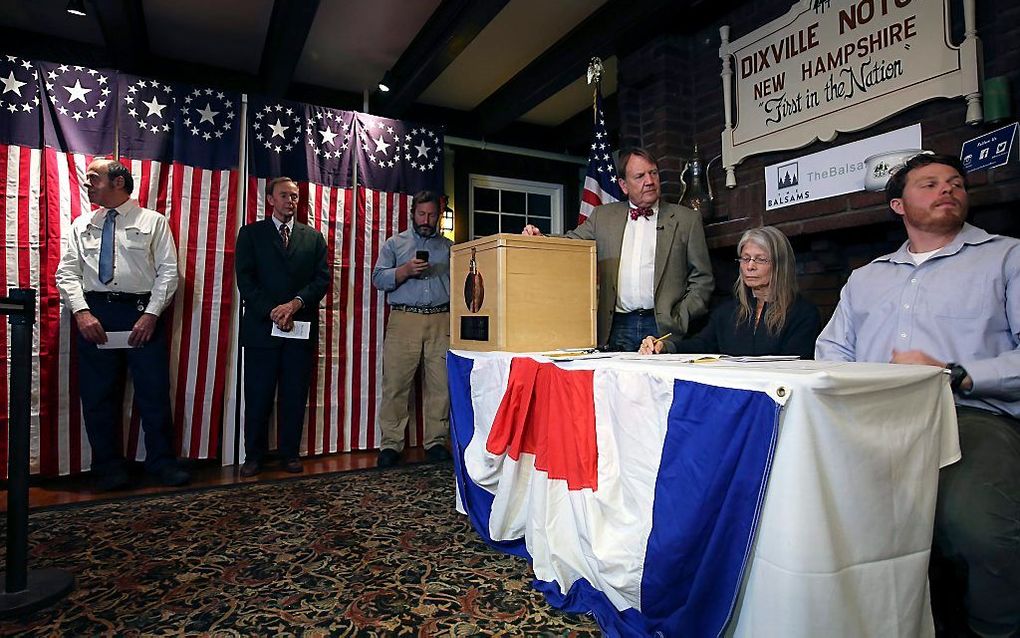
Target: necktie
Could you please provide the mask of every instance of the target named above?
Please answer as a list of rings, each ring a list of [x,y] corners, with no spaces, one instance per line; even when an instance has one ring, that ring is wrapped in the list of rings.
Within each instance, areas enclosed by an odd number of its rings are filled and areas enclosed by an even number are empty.
[[[110,209],[107,213],[103,227],[102,234],[102,240],[99,259],[99,279],[104,284],[108,284],[114,279],[114,255],[116,218],[118,214],[116,210]]]
[[[636,220],[640,217],[644,217],[647,218],[653,215],[654,211],[652,207],[639,207],[630,209],[630,215],[632,220]]]
[[[288,225],[284,224],[280,226],[280,233],[283,246],[285,250],[288,248],[290,231]]]

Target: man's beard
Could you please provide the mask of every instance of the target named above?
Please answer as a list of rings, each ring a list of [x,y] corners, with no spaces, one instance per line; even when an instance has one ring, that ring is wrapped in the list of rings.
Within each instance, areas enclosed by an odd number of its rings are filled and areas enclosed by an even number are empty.
[[[943,210],[934,206],[920,214],[915,213],[907,216],[913,227],[925,232],[936,233],[947,233],[959,230],[967,219],[967,208],[960,202],[956,201],[957,208],[953,210]]]
[[[417,233],[423,237],[429,237],[436,233],[436,227],[426,224],[420,224],[416,226]]]

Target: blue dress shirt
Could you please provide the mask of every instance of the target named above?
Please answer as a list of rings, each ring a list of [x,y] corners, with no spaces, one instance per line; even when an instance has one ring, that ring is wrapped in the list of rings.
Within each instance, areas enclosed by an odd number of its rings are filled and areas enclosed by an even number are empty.
[[[426,238],[418,234],[414,228],[410,228],[393,236],[384,243],[372,273],[372,282],[377,289],[388,293],[388,304],[424,307],[432,307],[450,303],[450,248],[453,242],[438,233]],[[414,258],[418,250],[429,250],[429,267],[419,278],[409,278],[398,286],[396,282],[396,268]]]
[[[836,311],[816,342],[816,359],[875,362],[890,362],[893,350],[921,350],[934,358],[963,365],[974,383],[971,391],[958,393],[956,403],[1020,418],[1020,240],[991,234],[966,223],[953,241],[920,265],[914,265],[905,244],[896,252],[879,258],[852,273],[843,290]]]

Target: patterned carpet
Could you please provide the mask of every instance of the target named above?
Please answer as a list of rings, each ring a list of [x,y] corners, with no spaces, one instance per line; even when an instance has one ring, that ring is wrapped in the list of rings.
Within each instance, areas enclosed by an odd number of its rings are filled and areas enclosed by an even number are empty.
[[[30,516],[30,567],[61,567],[75,573],[76,587],[70,596],[51,608],[14,621],[0,622],[0,635],[130,636],[191,635],[228,636],[364,636],[431,635],[595,636],[599,631],[592,618],[556,612],[530,586],[531,573],[527,562],[489,550],[453,507],[451,464],[413,466],[381,472],[373,470],[150,497],[36,511]]]

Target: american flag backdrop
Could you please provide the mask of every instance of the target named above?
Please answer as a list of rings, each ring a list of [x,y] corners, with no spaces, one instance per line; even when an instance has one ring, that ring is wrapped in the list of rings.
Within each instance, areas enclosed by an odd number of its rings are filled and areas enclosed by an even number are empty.
[[[234,243],[239,226],[265,217],[265,181],[282,174],[298,179],[303,199],[298,217],[324,234],[332,263],[332,284],[321,307],[319,356],[312,380],[302,453],[315,454],[374,448],[381,379],[381,356],[387,308],[384,297],[371,286],[370,273],[384,240],[408,226],[410,195],[422,188],[442,189],[442,138],[439,132],[403,122],[302,104],[267,101],[213,88],[170,84],[107,70],[30,61],[7,55],[0,58],[0,168],[5,206],[2,265],[5,285],[37,288],[39,309],[33,355],[31,470],[44,475],[71,474],[90,469],[91,455],[82,419],[77,386],[75,333],[55,287],[54,276],[72,220],[91,209],[82,185],[87,164],[96,156],[117,156],[132,172],[139,204],[167,215],[177,244],[181,280],[169,313],[171,384],[177,454],[192,459],[218,458],[232,464],[241,446],[237,368],[237,321],[239,310],[233,276]],[[8,327],[0,321],[0,373],[0,475],[6,476],[7,438]],[[143,460],[145,451],[128,381],[123,402],[123,445],[127,457]],[[421,419],[408,435],[411,446],[421,441]]]
[[[0,172],[3,178],[0,187],[5,207],[3,221],[4,239],[0,261],[5,294],[8,287],[31,287],[39,289],[45,254],[46,219],[42,212],[41,100],[36,66],[32,62],[13,56],[5,56],[0,61],[0,82],[4,83],[0,97]],[[39,471],[40,423],[40,375],[45,367],[42,359],[55,360],[58,346],[55,335],[40,343],[41,331],[35,330],[33,342],[31,416],[31,455],[33,471]],[[10,371],[9,348],[9,325],[6,317],[0,317],[0,338],[3,363],[0,367],[0,403],[4,412],[0,421],[0,465],[6,477],[8,428],[9,424],[7,412]],[[53,317],[51,301],[40,288],[37,298],[38,306],[49,321],[45,326],[51,333],[59,318],[59,304],[57,304],[57,317]],[[57,380],[47,376],[45,382],[52,383]],[[53,430],[47,429],[45,436],[49,437]]]
[[[623,200],[624,196],[618,182],[614,164],[613,151],[609,143],[600,88],[595,89],[593,132],[586,175],[582,192],[578,221],[578,225],[590,216],[595,207]]]
[[[166,319],[171,328],[170,375],[177,455],[200,460],[217,457],[223,425],[223,407],[234,357],[234,338],[231,327],[234,290],[233,258],[240,203],[240,171],[241,94],[208,88],[169,84],[120,73],[118,80],[119,94],[118,146],[121,161],[130,168],[135,180],[134,194],[140,204],[168,216],[178,252],[179,285]],[[142,459],[137,419],[131,421],[128,452]]]
[[[266,205],[265,187],[272,178],[285,175],[298,181],[301,197],[297,219],[319,231],[325,237],[331,273],[331,284],[320,306],[320,325],[318,354],[311,378],[302,447],[302,454],[318,454],[366,448],[373,441],[374,417],[364,406],[374,398],[373,388],[364,384],[361,352],[372,344],[363,341],[360,307],[361,297],[351,277],[356,233],[360,220],[354,210],[351,169],[351,146],[354,134],[354,113],[290,102],[269,101],[253,96],[248,104],[248,180],[244,223],[251,223],[272,214]],[[271,447],[275,447],[275,426],[271,426]]]
[[[96,156],[114,152],[117,90],[116,72],[40,62],[36,64],[39,78],[44,140],[40,218],[45,220],[41,239],[38,296],[40,300],[38,323],[40,361],[38,450],[33,449],[30,456],[33,468],[43,474],[73,473],[90,468],[91,455],[81,415],[76,372],[77,348],[70,314],[60,303],[54,280],[54,275],[73,220],[91,209],[82,186],[86,166]],[[131,439],[131,410],[124,410],[124,442]],[[131,392],[129,387],[124,400],[130,401]]]
[[[362,324],[366,327],[370,347],[362,350],[363,369],[367,368],[374,399],[371,406],[373,422],[381,390],[382,370],[382,346],[389,309],[384,296],[371,285],[371,273],[383,244],[390,236],[407,229],[410,219],[410,206],[413,194],[426,189],[439,193],[443,192],[443,149],[441,132],[407,122],[357,113],[357,141],[358,209],[363,221],[355,254],[354,285],[363,292]],[[419,445],[424,435],[420,375],[416,380],[409,408],[415,416],[408,421],[407,446]],[[373,437],[368,447],[375,447],[375,428],[369,434]]]

